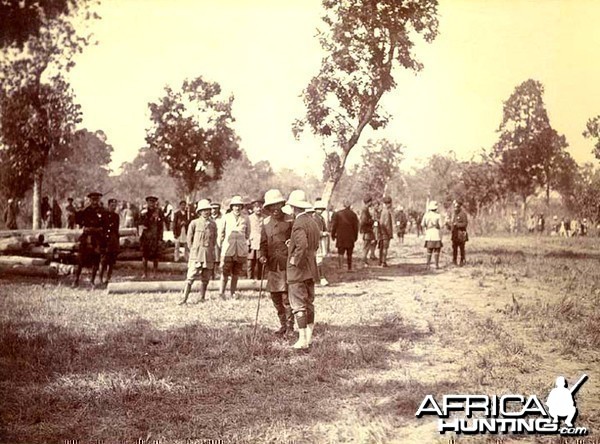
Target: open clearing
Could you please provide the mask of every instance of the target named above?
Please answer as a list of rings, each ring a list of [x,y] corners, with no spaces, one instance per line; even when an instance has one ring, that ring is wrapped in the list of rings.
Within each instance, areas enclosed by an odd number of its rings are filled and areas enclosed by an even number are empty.
[[[579,414],[576,424],[590,429],[589,440],[600,434],[600,238],[568,239],[529,237],[472,239],[467,246],[468,265],[459,269],[448,265],[449,240],[442,255],[442,270],[426,273],[422,240],[408,236],[406,245],[394,245],[389,268],[364,268],[355,257],[358,270],[351,274],[336,269],[333,258],[328,263],[329,288],[317,287],[315,342],[310,353],[294,353],[289,347],[290,340],[275,339],[272,333],[277,326],[275,312],[268,297],[262,299],[257,342],[251,341],[258,294],[247,293],[239,300],[220,301],[213,292],[206,303],[177,307],[178,294],[107,295],[103,290],[76,289],[40,280],[0,280],[0,441],[8,443],[62,443],[73,438],[85,443],[104,439],[105,443],[159,440],[164,443],[198,439],[222,439],[226,442],[266,442],[447,443],[449,436],[439,436],[433,417],[415,418],[415,412],[425,395],[463,394],[535,394],[544,401],[559,374],[572,383],[584,372],[591,377],[576,395]],[[503,436],[503,442],[562,442],[557,438]],[[496,442],[496,437],[457,437],[456,442]],[[117,272],[116,279],[128,279]]]

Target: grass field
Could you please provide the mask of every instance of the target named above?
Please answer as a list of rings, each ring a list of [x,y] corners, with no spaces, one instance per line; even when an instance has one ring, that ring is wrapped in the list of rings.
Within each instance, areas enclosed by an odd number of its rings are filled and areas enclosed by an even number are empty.
[[[444,249],[441,271],[426,272],[422,240],[410,236],[404,246],[394,245],[389,269],[359,267],[353,274],[337,270],[332,259],[328,265],[329,288],[317,288],[315,341],[310,353],[294,353],[288,346],[293,340],[276,339],[272,333],[277,327],[275,312],[268,298],[262,298],[257,341],[251,341],[258,294],[248,293],[238,300],[220,301],[213,293],[206,303],[179,307],[177,294],[108,295],[102,290],[71,289],[51,281],[0,280],[0,442],[15,443],[113,442],[183,442],[187,439],[221,439],[225,442],[312,443],[447,443],[450,436],[438,434],[433,418],[415,419],[415,412],[425,396],[457,393],[536,394],[544,401],[559,374],[572,383],[584,372],[591,377],[577,394],[578,424],[592,430],[587,439],[600,439],[600,240],[543,238],[476,238],[467,244],[468,266],[457,268],[449,266],[449,242]],[[502,436],[502,442],[562,442],[559,438]],[[495,437],[460,437],[455,442],[497,442]]]

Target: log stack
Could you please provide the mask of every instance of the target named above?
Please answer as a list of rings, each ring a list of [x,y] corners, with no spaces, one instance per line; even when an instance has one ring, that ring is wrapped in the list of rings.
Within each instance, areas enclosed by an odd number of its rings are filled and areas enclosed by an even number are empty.
[[[14,230],[0,231],[0,273],[20,275],[54,277],[72,273],[74,266],[78,259],[78,240],[82,233],[82,229],[41,229],[37,230]],[[117,261],[117,269],[121,263],[130,268],[138,268],[142,257],[138,232],[137,228],[120,228],[120,241],[121,249]],[[170,261],[173,257],[174,249],[171,242],[166,242],[159,257],[160,262]],[[171,271],[182,272],[186,268],[184,263],[174,263],[158,267]]]

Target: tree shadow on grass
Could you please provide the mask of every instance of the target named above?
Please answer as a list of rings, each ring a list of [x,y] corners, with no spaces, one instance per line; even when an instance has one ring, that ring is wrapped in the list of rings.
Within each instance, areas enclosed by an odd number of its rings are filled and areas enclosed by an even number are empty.
[[[132,439],[153,437],[168,440],[191,438],[221,438],[234,442],[276,442],[296,430],[307,441],[319,442],[314,426],[340,421],[340,409],[352,405],[356,383],[352,381],[356,372],[372,371],[374,376],[391,365],[418,359],[411,351],[412,344],[426,339],[428,335],[395,317],[370,325],[343,326],[319,324],[315,332],[315,343],[309,353],[291,351],[288,341],[274,339],[270,331],[260,329],[253,343],[251,326],[243,326],[217,329],[198,324],[164,331],[155,329],[145,319],[130,323],[102,337],[94,337],[73,333],[65,328],[37,322],[5,322],[0,325],[0,391],[3,401],[0,407],[0,418],[5,425],[0,434],[2,442],[56,442],[68,439]],[[392,388],[410,396],[407,407],[398,414],[412,416],[415,411],[409,411],[420,399],[421,394],[436,387],[425,387],[420,391],[401,391],[406,384],[398,382]],[[362,397],[373,398],[384,394],[380,385],[366,386],[360,385]],[[403,347],[390,347],[400,341]]]

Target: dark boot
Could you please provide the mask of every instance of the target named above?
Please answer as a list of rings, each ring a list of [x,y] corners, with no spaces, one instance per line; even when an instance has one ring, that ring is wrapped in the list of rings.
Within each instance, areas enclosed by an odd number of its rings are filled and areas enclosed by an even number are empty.
[[[208,285],[208,282],[201,282],[201,286],[200,293],[201,291],[201,296],[199,300],[201,303],[205,302],[205,297]]]
[[[286,334],[287,330],[286,317],[285,313],[278,312],[278,317],[280,321],[280,327],[275,333],[275,335],[280,336],[282,336]]]

